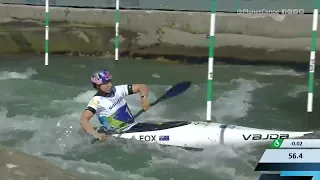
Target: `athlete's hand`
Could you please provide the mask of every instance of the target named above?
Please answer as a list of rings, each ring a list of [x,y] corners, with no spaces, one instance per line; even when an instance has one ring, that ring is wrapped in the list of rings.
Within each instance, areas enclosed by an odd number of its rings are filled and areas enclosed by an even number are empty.
[[[145,111],[146,111],[150,108],[150,104],[147,98],[143,97],[141,99],[141,104],[144,110]]]
[[[95,133],[93,134],[94,138],[95,138],[99,140],[99,142],[102,142],[106,140],[107,136],[105,133]]]

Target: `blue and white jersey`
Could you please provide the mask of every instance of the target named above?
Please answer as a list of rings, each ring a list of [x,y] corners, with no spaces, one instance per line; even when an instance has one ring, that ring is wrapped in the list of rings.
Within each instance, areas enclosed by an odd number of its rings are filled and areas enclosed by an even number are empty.
[[[97,116],[99,120],[102,125],[109,129],[112,128],[117,128],[120,124],[125,123],[130,124],[134,122],[134,119],[130,122],[127,121],[132,117],[132,115],[126,101],[124,97],[130,94],[132,94],[132,85],[120,85],[113,87],[113,92],[107,95],[98,93],[91,99],[91,100],[88,104],[86,109],[90,110],[91,112],[94,111],[93,113]]]

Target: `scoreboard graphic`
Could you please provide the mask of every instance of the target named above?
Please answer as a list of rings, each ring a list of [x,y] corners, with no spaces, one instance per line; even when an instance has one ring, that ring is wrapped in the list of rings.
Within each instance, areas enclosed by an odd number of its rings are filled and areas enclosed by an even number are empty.
[[[277,139],[272,142],[270,149],[266,149],[259,162],[254,171],[260,171],[263,173],[258,180],[320,180],[320,139]],[[279,174],[272,173],[273,171]]]

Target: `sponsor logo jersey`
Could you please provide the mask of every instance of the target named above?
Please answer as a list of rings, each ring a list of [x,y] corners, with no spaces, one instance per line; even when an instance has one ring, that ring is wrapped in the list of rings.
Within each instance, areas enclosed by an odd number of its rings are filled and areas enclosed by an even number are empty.
[[[95,114],[99,120],[102,125],[108,129],[113,128],[117,128],[120,124],[125,123],[130,124],[134,122],[135,121],[128,122],[128,121],[132,116],[132,115],[129,109],[126,100],[123,98],[128,95],[129,95],[128,89],[128,85],[119,85],[114,87],[113,88],[112,93],[111,93],[107,95],[102,95],[98,93],[92,98],[87,107],[91,107],[95,110]]]

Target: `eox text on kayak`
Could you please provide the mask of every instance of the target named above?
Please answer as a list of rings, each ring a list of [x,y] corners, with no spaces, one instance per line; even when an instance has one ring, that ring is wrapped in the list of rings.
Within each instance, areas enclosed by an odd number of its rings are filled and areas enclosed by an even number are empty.
[[[156,141],[156,137],[158,136],[155,135],[140,135],[139,138],[140,141],[147,141],[149,142]],[[159,136],[159,141],[169,141],[169,136],[165,135],[167,136]]]
[[[243,134],[243,139],[247,141],[248,140],[268,140],[283,139],[289,139],[289,134],[268,134],[264,135],[260,134],[251,134],[247,135]]]
[[[156,141],[156,135],[140,135],[139,138],[139,140],[144,141]]]

